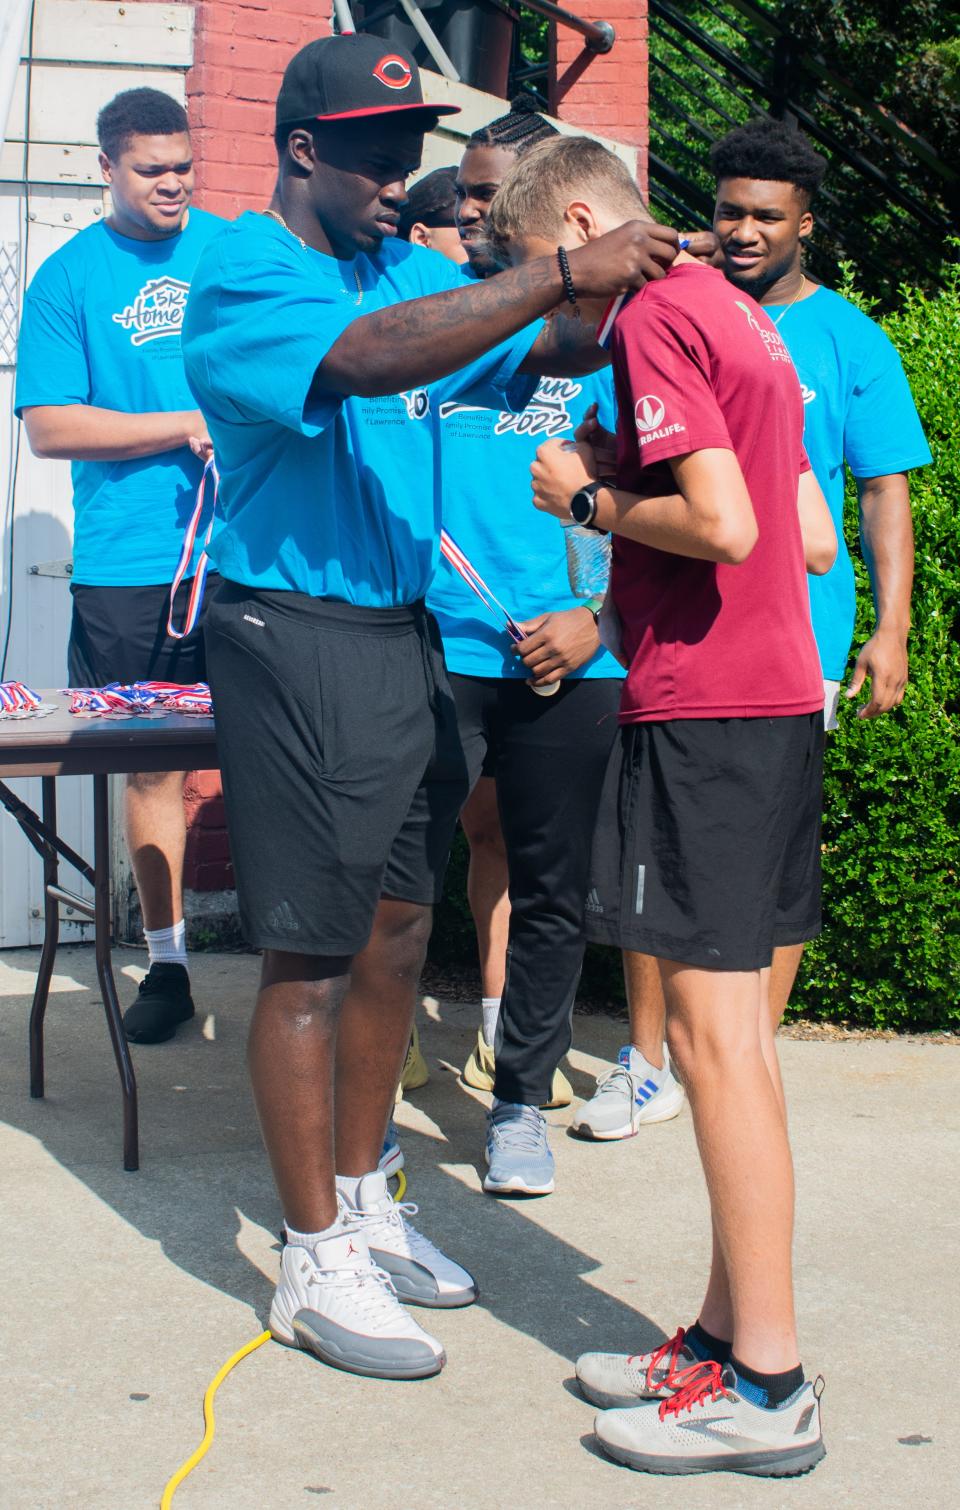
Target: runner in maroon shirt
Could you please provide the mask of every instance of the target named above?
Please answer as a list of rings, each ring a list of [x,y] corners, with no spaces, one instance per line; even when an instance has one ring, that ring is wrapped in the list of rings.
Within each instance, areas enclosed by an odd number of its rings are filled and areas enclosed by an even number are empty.
[[[832,523],[802,448],[803,409],[798,381],[785,347],[761,308],[712,270],[684,256],[666,278],[623,305],[611,338],[619,410],[614,487],[599,480],[610,439],[594,431],[573,448],[554,441],[541,448],[533,472],[536,507],[615,534],[612,604],[620,620],[627,679],[621,712],[622,754],[610,835],[598,842],[590,923],[594,937],[657,957],[667,1003],[669,1049],[687,1089],[711,1202],[714,1258],[699,1320],[649,1355],[587,1354],[576,1366],[583,1393],[605,1407],[595,1426],[604,1451],[635,1468],[672,1474],[723,1469],[778,1477],[804,1472],[823,1456],[817,1392],[799,1366],[792,1291],[793,1178],[783,1094],[767,1003],[773,946],[814,937],[820,926],[819,832],[823,725],[822,681],[809,615],[805,570],[826,571],[837,549]],[[491,210],[492,238],[516,262],[560,245],[568,250],[639,214],[639,194],[624,165],[595,143],[576,137],[536,148],[511,172]]]

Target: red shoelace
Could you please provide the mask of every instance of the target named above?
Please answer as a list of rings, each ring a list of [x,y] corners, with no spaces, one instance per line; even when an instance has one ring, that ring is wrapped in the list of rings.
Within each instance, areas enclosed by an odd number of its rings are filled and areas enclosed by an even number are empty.
[[[708,1396],[712,1402],[726,1393],[722,1383],[722,1366],[711,1359],[693,1365],[675,1374],[673,1380],[676,1390],[673,1396],[662,1401],[659,1407],[659,1416],[662,1421],[671,1413],[678,1414],[704,1402]]]
[[[684,1344],[685,1329],[681,1327],[673,1337],[669,1339],[651,1354],[646,1376],[646,1389],[651,1390],[656,1388],[671,1387],[676,1379],[683,1371],[677,1369],[677,1361]],[[669,1355],[669,1361],[665,1377],[661,1380],[659,1385],[654,1385],[653,1376],[655,1371]],[[642,1355],[631,1355],[627,1362],[631,1362]]]

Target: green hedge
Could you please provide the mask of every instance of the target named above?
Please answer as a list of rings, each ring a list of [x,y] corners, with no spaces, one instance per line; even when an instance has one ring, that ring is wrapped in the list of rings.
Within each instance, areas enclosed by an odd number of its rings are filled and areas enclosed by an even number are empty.
[[[955,1027],[960,1021],[960,575],[960,267],[947,268],[942,291],[933,297],[905,288],[898,311],[881,321],[901,354],[935,458],[933,465],[911,479],[918,555],[910,652],[911,679],[901,710],[869,722],[848,715],[827,742],[824,833],[824,933],[807,949],[791,1014],[876,1027],[924,1029]],[[476,950],[465,891],[466,847],[460,834],[452,858],[447,894],[438,914],[430,956],[437,965],[476,968]],[[618,956],[613,950],[589,949],[581,994],[622,1008],[624,997]],[[857,649],[870,636],[873,616],[868,577],[859,551],[854,552],[858,594]],[[848,492],[848,539],[856,540],[856,494]]]

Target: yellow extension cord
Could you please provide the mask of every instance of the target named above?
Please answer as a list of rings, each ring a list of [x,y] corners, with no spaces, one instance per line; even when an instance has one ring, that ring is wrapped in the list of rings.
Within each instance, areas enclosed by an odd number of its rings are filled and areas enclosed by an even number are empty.
[[[175,1492],[179,1486],[205,1456],[213,1441],[216,1427],[213,1403],[217,1391],[224,1380],[239,1362],[271,1339],[270,1331],[266,1330],[240,1348],[225,1362],[208,1385],[203,1400],[204,1435],[198,1447],[176,1471],[166,1484],[160,1502],[160,1510],[170,1510]],[[400,1169],[396,1175],[398,1186],[394,1199],[398,1202],[403,1199],[407,1186],[404,1170]]]

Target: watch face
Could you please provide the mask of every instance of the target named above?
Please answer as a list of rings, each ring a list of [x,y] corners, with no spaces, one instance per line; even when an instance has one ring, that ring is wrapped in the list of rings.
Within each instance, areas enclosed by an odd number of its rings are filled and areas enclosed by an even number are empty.
[[[570,513],[575,522],[581,525],[589,523],[596,511],[596,503],[592,494],[584,490],[580,490],[573,495],[570,505]]]

